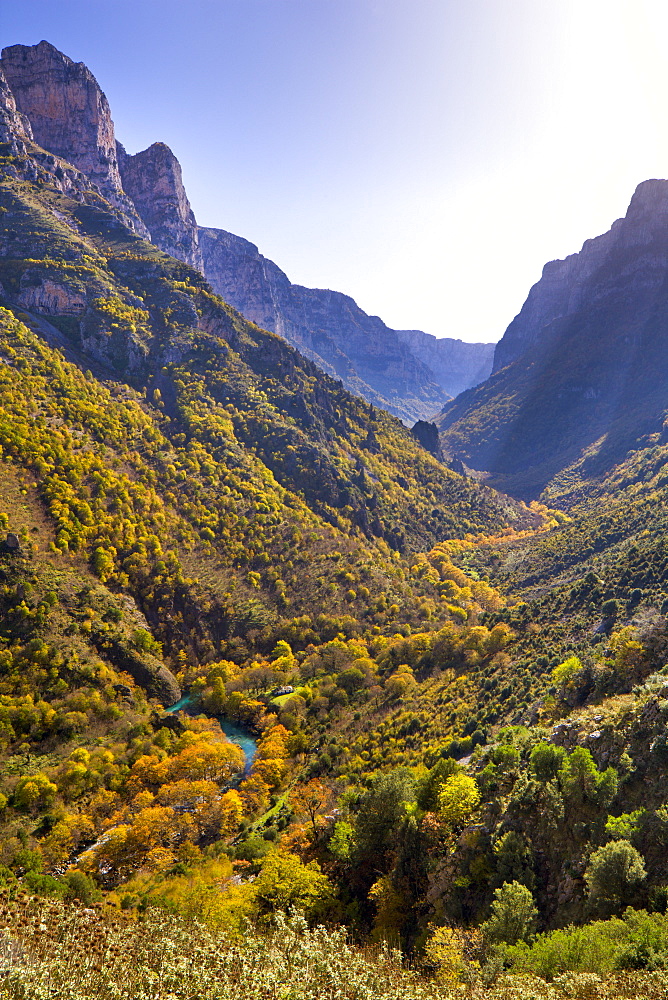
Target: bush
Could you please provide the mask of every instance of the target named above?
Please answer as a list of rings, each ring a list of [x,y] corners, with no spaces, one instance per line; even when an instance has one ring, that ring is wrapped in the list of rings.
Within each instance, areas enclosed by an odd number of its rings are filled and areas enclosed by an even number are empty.
[[[539,935],[530,946],[521,942],[506,950],[505,957],[513,972],[536,974],[548,980],[566,972],[588,972],[608,975],[619,969],[662,969],[668,967],[668,919],[663,915],[649,913],[628,908],[623,919],[614,917],[607,920],[598,920],[580,927],[572,926]]]

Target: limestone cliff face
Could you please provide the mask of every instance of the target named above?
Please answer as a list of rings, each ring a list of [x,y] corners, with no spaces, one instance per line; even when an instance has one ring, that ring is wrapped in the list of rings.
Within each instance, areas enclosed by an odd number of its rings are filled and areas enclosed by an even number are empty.
[[[9,144],[13,154],[25,152],[25,141],[32,141],[33,138],[29,120],[18,112],[14,96],[11,91],[4,75],[0,69],[0,142]]]
[[[637,187],[625,217],[614,223],[608,233],[586,242],[579,253],[547,265],[541,280],[532,288],[523,307],[496,348],[494,374],[485,382],[447,405],[437,420],[445,454],[461,456],[468,466],[491,474],[490,483],[509,493],[533,499],[546,488],[563,496],[583,477],[599,477],[649,440],[665,440],[668,375],[668,180],[648,180]]]
[[[159,141],[135,155],[128,155],[122,145],[117,143],[117,156],[123,188],[134,204],[140,216],[150,232],[152,242],[167,253],[203,271],[203,262],[198,240],[198,227],[183,184],[180,164],[168,146]]]
[[[2,50],[2,67],[19,109],[30,121],[34,139],[37,144],[76,165],[104,192],[120,192],[122,186],[116,158],[114,128],[108,103],[96,80],[83,63],[75,63],[45,40],[34,46],[15,45]]]
[[[30,119],[18,109],[15,97],[0,66],[0,143],[4,157],[3,172],[8,177],[19,178],[29,183],[46,184],[80,203],[100,207],[107,211],[112,210],[119,220],[130,227],[147,235],[145,228],[128,199],[123,195],[116,198],[116,205],[112,209],[108,201],[101,196],[98,186],[93,184],[85,174],[70,162],[41,147],[35,142]],[[9,245],[16,236],[9,226],[0,237],[0,253],[10,253]],[[51,292],[45,292],[45,301],[55,301]],[[31,248],[27,246],[25,255],[30,256]]]
[[[124,213],[126,223],[141,235],[148,237],[148,231],[137,215],[134,206],[123,192],[117,159],[114,127],[107,99],[92,74],[83,63],[75,63],[49,43],[43,41],[34,46],[14,45],[2,50],[1,67],[23,121],[29,121],[34,142],[43,149],[77,167],[111,204]]]
[[[634,194],[625,217],[616,221],[608,232],[585,242],[580,252],[546,264],[541,279],[532,287],[520,312],[510,324],[496,348],[493,370],[497,371],[514,361],[534,346],[546,346],[562,321],[577,314],[583,306],[602,302],[607,298],[620,296],[621,281],[628,294],[657,287],[665,280],[666,256],[662,243],[668,221],[668,181],[652,179],[640,184]]]
[[[446,393],[453,397],[487,379],[491,373],[495,347],[493,343],[470,343],[450,338],[439,338],[418,330],[396,330],[399,340],[408,346],[416,357],[429,367]]]
[[[294,285],[277,265],[261,255],[254,244],[222,230],[199,228],[205,274],[215,290],[253,322],[282,336],[332,376],[340,379],[348,389],[389,410],[409,423],[432,416],[452,393],[444,387],[446,363],[437,350],[432,353],[439,358],[439,371],[415,350],[410,337],[389,328],[378,317],[370,316],[360,309],[352,298],[338,292]],[[460,370],[450,380],[456,387],[474,385],[487,352],[490,366],[492,348],[487,345],[461,345],[474,360],[470,382],[461,370],[467,364],[458,362]],[[457,354],[458,341],[449,341],[452,357]],[[484,347],[482,362],[476,348]],[[415,340],[428,335],[416,333]]]

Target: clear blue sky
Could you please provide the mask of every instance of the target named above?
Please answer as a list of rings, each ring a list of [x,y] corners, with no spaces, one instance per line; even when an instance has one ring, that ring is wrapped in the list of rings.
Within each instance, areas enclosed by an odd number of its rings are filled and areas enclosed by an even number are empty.
[[[181,161],[186,186],[199,223],[222,227],[252,240],[297,283],[346,291],[390,325],[471,340],[498,340],[547,260],[573,252],[623,214],[637,182],[668,173],[668,131],[665,124],[668,68],[663,49],[668,19],[661,0],[104,0],[0,0],[0,42],[33,44],[44,38],[92,70],[110,101],[118,138],[133,153],[157,140],[167,142]]]

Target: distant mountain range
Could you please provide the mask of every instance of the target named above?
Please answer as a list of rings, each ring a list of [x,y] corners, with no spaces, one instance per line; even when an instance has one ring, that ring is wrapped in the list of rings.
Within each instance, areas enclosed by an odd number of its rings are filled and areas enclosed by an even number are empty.
[[[165,252],[201,270],[218,293],[254,323],[280,335],[355,393],[401,417],[407,423],[433,416],[448,399],[483,380],[491,371],[493,344],[469,344],[453,339],[439,339],[417,331],[396,331],[363,312],[350,297],[337,292],[293,285],[277,265],[263,257],[252,243],[221,230],[199,227],[187,198],[179,162],[166,144],[158,142],[132,156],[116,141],[108,102],[91,72],[44,41],[36,46],[13,45],[3,51],[2,68],[18,108],[37,144],[78,167],[134,228]]]
[[[205,274],[215,290],[247,317],[262,327],[278,333],[352,391],[389,410],[408,422],[433,416],[444,400],[485,379],[491,371],[494,344],[473,344],[447,338],[439,339],[419,331],[399,331],[388,328],[378,317],[366,315],[351,297],[335,291],[308,288],[293,284],[276,264],[262,256],[252,243],[224,231],[199,227],[199,241]]]

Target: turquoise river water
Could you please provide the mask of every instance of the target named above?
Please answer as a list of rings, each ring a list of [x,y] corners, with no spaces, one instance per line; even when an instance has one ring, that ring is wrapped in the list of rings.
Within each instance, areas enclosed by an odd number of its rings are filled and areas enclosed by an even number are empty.
[[[230,741],[240,746],[244,754],[245,763],[244,774],[248,774],[257,751],[257,745],[256,741],[249,732],[230,720],[223,717],[218,717],[221,727]],[[166,709],[169,714],[182,710],[188,712],[192,705],[192,697],[186,693],[178,702]]]

